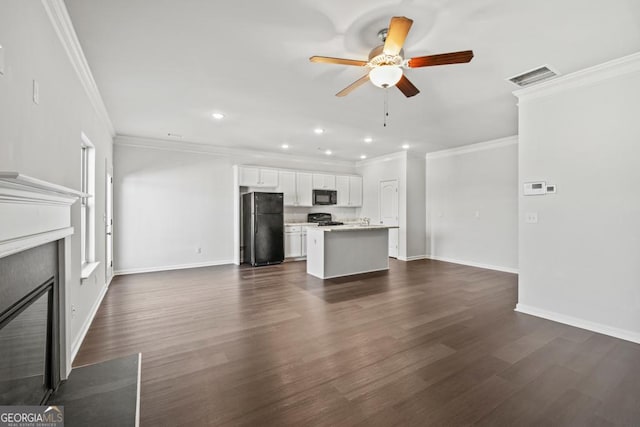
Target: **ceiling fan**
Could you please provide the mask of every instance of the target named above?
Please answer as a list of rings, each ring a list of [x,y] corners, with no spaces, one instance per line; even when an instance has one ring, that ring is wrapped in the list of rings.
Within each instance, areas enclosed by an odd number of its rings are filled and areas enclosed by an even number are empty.
[[[378,34],[384,44],[374,48],[369,52],[369,61],[318,56],[309,57],[311,62],[367,67],[369,69],[365,75],[336,94],[339,98],[345,96],[368,81],[379,87],[386,88],[395,85],[408,98],[416,95],[420,92],[403,73],[403,68],[413,68],[470,62],[473,57],[473,51],[470,50],[410,58],[405,60],[403,56],[404,52],[402,48],[413,21],[405,17],[392,17],[388,29],[381,30]]]

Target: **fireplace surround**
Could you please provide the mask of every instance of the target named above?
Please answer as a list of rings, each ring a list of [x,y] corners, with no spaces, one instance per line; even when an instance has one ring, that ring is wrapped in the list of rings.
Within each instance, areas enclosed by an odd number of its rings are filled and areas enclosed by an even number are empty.
[[[71,369],[70,350],[67,329],[67,315],[69,311],[66,298],[70,275],[70,238],[74,231],[71,225],[71,206],[83,194],[75,190],[22,175],[16,172],[0,172],[0,404],[13,404],[36,405],[44,403],[53,389],[68,376]]]

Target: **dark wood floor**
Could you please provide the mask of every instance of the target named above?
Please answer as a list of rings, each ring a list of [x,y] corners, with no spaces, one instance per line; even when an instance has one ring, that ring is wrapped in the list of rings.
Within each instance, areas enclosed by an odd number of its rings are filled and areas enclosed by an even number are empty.
[[[517,297],[517,276],[435,261],[391,262],[391,271],[344,279],[323,281],[306,275],[304,262],[261,268],[216,267],[116,277],[112,284],[75,361],[76,366],[138,352],[142,353],[141,425],[328,426],[424,426],[476,424],[490,426],[615,425],[640,426],[640,345],[513,312]]]

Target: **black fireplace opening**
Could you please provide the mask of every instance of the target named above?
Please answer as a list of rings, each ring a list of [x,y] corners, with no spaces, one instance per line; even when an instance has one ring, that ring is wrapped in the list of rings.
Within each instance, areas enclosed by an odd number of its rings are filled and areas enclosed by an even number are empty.
[[[59,294],[57,272],[57,244],[53,242],[0,260],[0,405],[43,405],[60,382],[60,355]]]

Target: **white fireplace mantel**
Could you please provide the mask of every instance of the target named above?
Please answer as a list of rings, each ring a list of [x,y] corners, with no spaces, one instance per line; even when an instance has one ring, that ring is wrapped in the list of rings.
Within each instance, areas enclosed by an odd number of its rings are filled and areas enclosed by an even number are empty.
[[[23,175],[17,172],[0,172],[0,258],[53,241],[59,240],[72,234],[70,208],[79,198],[87,195],[79,191]]]

